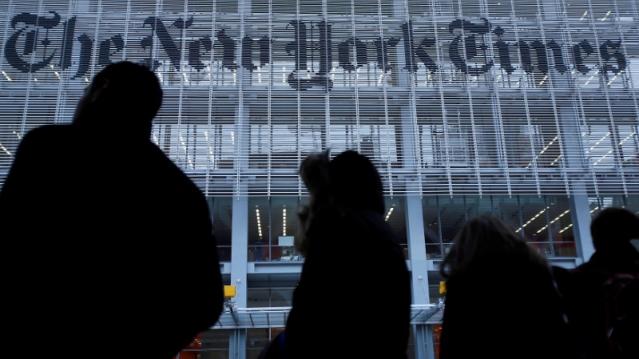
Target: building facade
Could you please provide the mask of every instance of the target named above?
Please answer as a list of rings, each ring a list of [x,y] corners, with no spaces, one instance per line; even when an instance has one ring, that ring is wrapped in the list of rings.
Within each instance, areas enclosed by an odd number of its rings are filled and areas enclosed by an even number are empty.
[[[76,103],[92,76],[108,63],[125,59],[146,64],[155,70],[165,89],[165,101],[154,127],[152,139],[199,185],[209,199],[226,281],[237,287],[236,308],[254,308],[256,315],[289,305],[303,259],[290,245],[297,233],[297,208],[306,201],[306,192],[296,173],[299,163],[306,155],[328,148],[334,153],[353,148],[372,158],[383,177],[387,198],[386,218],[404,247],[412,277],[413,301],[416,307],[439,302],[437,266],[458,229],[468,218],[483,213],[496,214],[556,265],[575,266],[593,254],[588,228],[591,216],[604,207],[622,206],[639,212],[639,4],[634,0],[167,0],[1,0],[0,15],[0,182],[5,177],[20,139],[30,129],[44,124],[70,122]],[[204,358],[254,358],[284,320],[219,327],[201,337],[201,344],[193,348]],[[415,322],[410,354],[418,359],[435,356],[432,322]]]

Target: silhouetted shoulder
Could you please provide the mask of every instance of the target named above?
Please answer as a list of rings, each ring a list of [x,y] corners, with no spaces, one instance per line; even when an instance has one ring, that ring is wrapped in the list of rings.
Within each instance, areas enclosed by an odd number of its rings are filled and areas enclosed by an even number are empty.
[[[23,152],[27,150],[31,153],[31,151],[40,150],[46,150],[46,144],[52,142],[60,142],[64,136],[65,137],[71,136],[72,131],[69,125],[45,125],[31,130],[22,138],[17,150],[16,157],[17,157]]]
[[[186,191],[190,195],[197,196],[199,202],[205,203],[205,197],[203,193],[200,189],[184,171],[172,160],[155,144],[149,141],[145,146],[146,150],[144,152],[148,154],[148,158],[144,159],[151,165],[155,167],[159,170],[165,173],[168,177],[158,177],[157,180],[163,180],[177,183],[180,187],[171,189],[173,190]]]
[[[33,182],[37,182],[38,173],[46,170],[46,166],[51,164],[49,158],[57,154],[59,149],[54,147],[57,143],[64,144],[68,142],[65,138],[69,138],[65,134],[70,132],[67,128],[71,126],[57,125],[46,125],[31,130],[23,137],[16,151],[14,161],[11,167],[3,185],[1,197],[4,201],[28,190],[33,190],[29,185]]]
[[[33,129],[28,132],[23,138],[21,144],[27,144],[36,143],[40,141],[47,141],[59,137],[70,136],[74,133],[74,129],[72,125],[44,125]]]
[[[343,220],[342,226],[348,230],[353,242],[360,247],[360,251],[363,250],[376,249],[382,252],[386,256],[404,257],[397,240],[394,235],[390,227],[384,220],[383,216],[373,211],[358,211],[357,213],[348,215]]]

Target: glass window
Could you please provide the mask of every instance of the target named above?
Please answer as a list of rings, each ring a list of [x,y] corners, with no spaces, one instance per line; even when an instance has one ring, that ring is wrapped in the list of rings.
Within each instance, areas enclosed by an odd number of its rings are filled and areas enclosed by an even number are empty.
[[[227,262],[231,260],[231,244],[232,238],[231,234],[232,222],[232,198],[224,197],[215,198],[211,197],[208,200],[210,214],[212,219],[214,234],[216,239],[220,262]]]
[[[306,204],[307,198],[289,197],[249,198],[249,248],[248,253],[249,261],[261,262],[266,261],[302,261],[304,257],[292,246],[299,235],[299,224],[298,213],[300,206]],[[385,220],[390,226],[396,239],[404,251],[405,256],[408,256],[405,214],[405,202],[403,197],[386,198]]]
[[[626,197],[622,195],[606,195],[598,197],[593,197],[589,198],[591,213],[592,216],[596,216],[602,209],[611,207],[624,208],[639,214],[639,196],[632,195]]]
[[[547,257],[572,257],[576,255],[573,231],[572,216],[570,212],[568,199],[564,197],[521,197],[521,205],[523,224],[517,229],[517,233],[520,234],[544,255]]]
[[[492,213],[496,216],[512,229],[513,231],[520,227],[522,222],[521,215],[520,201],[518,197],[496,196],[491,197],[492,205]]]
[[[295,238],[298,234],[298,210],[303,201],[297,197],[264,197],[249,199],[249,239],[248,260],[257,262],[264,261],[299,261],[304,260],[294,247]]]
[[[632,125],[625,125],[618,125],[619,148],[622,165],[631,170],[636,168],[639,163],[639,125],[636,124]]]
[[[574,239],[572,214],[570,210],[569,199],[565,197],[553,197],[551,200],[551,206],[549,213],[551,219],[548,224],[548,228],[550,231],[551,239],[553,242],[553,257],[569,257],[576,256],[575,244]]]
[[[262,288],[248,288],[247,299],[247,307],[257,307],[261,308],[270,307],[284,307],[291,306],[294,287],[266,287]]]
[[[185,359],[193,358],[206,359],[224,359],[229,357],[229,339],[232,332],[231,330],[226,330],[216,329],[214,330],[209,330],[198,335],[195,340],[180,353],[178,357]]]
[[[613,168],[617,165],[615,157],[619,157],[618,162],[629,170],[636,168],[639,158],[639,138],[638,136],[639,128],[636,124],[634,119],[615,118],[615,133],[612,132],[612,127],[609,120],[605,118],[590,118],[587,125],[581,127],[585,153],[591,164],[594,169],[600,169]],[[612,138],[616,136],[616,141]],[[614,152],[618,150],[618,155]],[[616,146],[614,142],[618,142]]]
[[[405,257],[408,258],[408,250],[405,215],[405,201],[404,197],[387,197],[385,201],[386,210],[385,211],[385,220],[390,226],[395,238],[403,249]]]
[[[267,328],[263,329],[247,329],[247,359],[257,359],[262,350],[280,333],[285,329],[283,328]]]
[[[451,243],[459,230],[470,217],[466,205],[466,197],[455,197],[451,198],[443,197],[439,197],[439,205],[441,220],[441,239],[443,243],[447,244]],[[448,246],[444,247],[447,251]]]
[[[444,246],[444,242],[441,240],[442,236],[440,224],[441,220],[438,197],[430,196],[423,198],[423,206],[424,226],[425,240],[427,259],[441,259],[445,253]]]
[[[635,195],[636,196],[628,196],[627,199],[626,203],[626,208],[627,208],[632,211],[639,215],[639,196]]]
[[[268,198],[251,198],[249,201],[249,211],[248,215],[249,217],[248,258],[249,261],[270,261],[270,208]]]
[[[455,236],[467,221],[479,215],[490,214],[499,218],[517,234],[529,242],[543,254],[548,257],[575,257],[575,246],[572,228],[572,216],[570,212],[568,199],[564,197],[502,196],[486,196],[482,198],[475,196],[459,196],[457,197],[427,197],[423,199],[424,217],[424,226],[426,241],[426,251],[428,259],[441,259],[447,252]]]

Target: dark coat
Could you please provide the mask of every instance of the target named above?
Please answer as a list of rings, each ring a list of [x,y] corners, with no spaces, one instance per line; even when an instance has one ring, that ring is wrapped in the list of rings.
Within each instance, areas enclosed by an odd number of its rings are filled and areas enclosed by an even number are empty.
[[[614,254],[605,254],[599,251],[594,254],[589,261],[572,270],[567,270],[560,268],[554,268],[555,276],[564,300],[571,330],[575,339],[575,345],[580,359],[616,358],[620,354],[611,350],[608,335],[611,305],[610,300],[614,300],[611,285],[615,275],[624,274],[635,276],[635,287],[639,276],[639,255],[635,249],[629,246],[626,250],[621,250]],[[637,327],[637,315],[639,303],[635,298],[635,303],[631,305],[634,311],[635,318],[634,326]],[[636,287],[633,293],[626,292],[626,296],[639,297]],[[637,337],[627,342],[637,342]],[[636,357],[636,353],[628,357]],[[633,348],[636,352],[637,345]]]
[[[216,246],[205,198],[191,180],[151,141],[119,140],[116,134],[100,133],[73,125],[51,125],[32,130],[24,137],[0,195],[0,228],[4,269],[3,296],[10,303],[3,305],[3,325],[11,331],[7,339],[10,346],[26,349],[33,356],[41,351],[50,357],[84,356],[169,358],[188,343],[198,333],[213,325],[222,311],[223,291]]]
[[[452,274],[448,281],[441,339],[441,359],[491,358],[496,359],[506,359],[571,358],[570,346],[557,292],[554,288],[550,271],[543,262],[522,251],[522,253],[505,253],[481,259],[481,262],[468,267],[464,272]]]
[[[319,215],[309,229],[309,247],[299,283],[294,293],[292,309],[287,322],[285,346],[287,359],[310,358],[405,358],[408,343],[411,299],[410,280],[403,253],[380,214],[370,211],[353,211],[342,216],[328,211]]]

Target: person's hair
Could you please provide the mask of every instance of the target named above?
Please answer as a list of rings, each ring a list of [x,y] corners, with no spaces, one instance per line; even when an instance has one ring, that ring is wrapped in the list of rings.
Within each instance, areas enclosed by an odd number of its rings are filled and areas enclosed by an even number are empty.
[[[526,257],[530,261],[541,264],[545,263],[544,259],[521,239],[499,219],[489,215],[482,215],[467,222],[457,234],[450,249],[441,264],[440,271],[442,277],[449,278],[453,275],[470,270],[474,267],[483,265],[488,261],[501,257],[505,258],[515,254]]]
[[[599,213],[593,220],[590,227],[593,243],[596,250],[601,251],[613,250],[627,247],[631,239],[639,239],[639,216],[626,209],[618,208],[606,208]]]
[[[319,153],[310,155],[301,162],[299,173],[301,178],[307,188],[313,197],[322,196],[327,195],[329,184],[329,161],[328,152],[326,151]]]
[[[371,210],[383,215],[384,210],[383,186],[380,176],[372,162],[366,157],[354,151],[347,151],[336,156],[333,160],[329,160],[328,151],[311,155],[302,161],[300,168],[300,176],[310,194],[309,206],[300,209],[299,216],[302,229],[299,241],[296,241],[296,247],[306,256],[309,246],[309,235],[313,230],[311,228],[317,219],[327,215],[343,213],[352,210]]]
[[[108,65],[95,76],[85,96],[79,106],[79,112],[76,117],[75,123],[99,124],[103,126],[121,127],[122,131],[134,131],[138,129],[150,133],[151,123],[162,105],[163,93],[159,80],[153,72],[145,66],[126,61]]]
[[[330,184],[330,189],[335,205],[343,209],[369,210],[383,214],[385,210],[383,192],[383,186],[381,178],[373,163],[365,156],[355,151],[350,150],[342,153],[335,157],[329,164]]]

